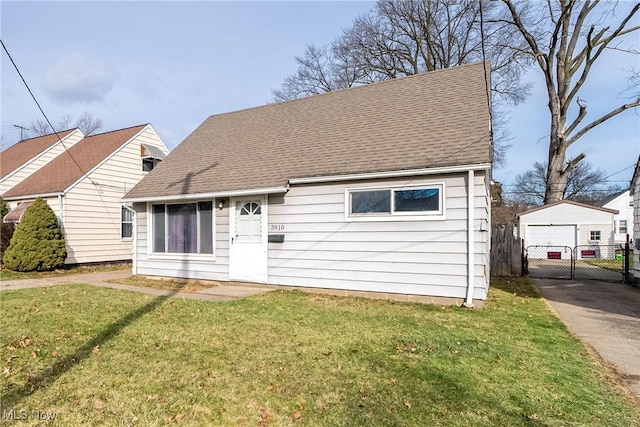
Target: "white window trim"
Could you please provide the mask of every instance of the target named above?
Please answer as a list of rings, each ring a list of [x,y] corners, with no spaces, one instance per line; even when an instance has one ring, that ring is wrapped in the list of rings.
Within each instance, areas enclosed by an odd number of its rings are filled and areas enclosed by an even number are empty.
[[[129,242],[133,241],[133,235],[135,232],[134,226],[136,214],[134,210],[126,206],[121,206],[121,211],[120,232],[120,237],[121,241],[125,242]],[[122,216],[122,209],[125,209],[131,212],[132,212],[132,219],[130,222],[126,222],[131,224],[132,230],[132,236],[130,237],[123,237],[122,234],[122,225],[125,223]]]
[[[217,252],[216,243],[216,212],[217,208],[215,199],[201,199],[197,200],[172,201],[168,203],[164,202],[147,202],[147,231],[147,255],[149,259],[158,260],[193,261],[215,261]],[[152,205],[165,205],[165,216],[167,212],[166,206],[180,204],[191,204],[201,202],[207,202],[212,201],[212,232],[213,254],[190,253],[153,252],[154,222]],[[168,228],[168,222],[165,217],[165,248]],[[196,208],[197,222],[200,223],[200,213]],[[197,245],[199,250],[200,240],[199,231],[198,233],[198,241]]]
[[[589,242],[601,242],[602,240],[602,234],[601,230],[589,230]],[[592,239],[592,233],[596,233],[594,232],[598,232],[600,237],[598,238],[600,239]]]
[[[367,186],[345,188],[344,195],[344,212],[345,222],[380,222],[389,221],[446,220],[445,191],[445,182],[430,182],[417,184],[403,185]],[[415,212],[394,212],[393,192],[398,191],[425,188],[435,188],[439,188],[439,211],[413,213]],[[391,197],[391,213],[385,213],[359,214],[350,215],[350,193],[356,191],[367,191],[369,190],[389,190],[392,192]]]

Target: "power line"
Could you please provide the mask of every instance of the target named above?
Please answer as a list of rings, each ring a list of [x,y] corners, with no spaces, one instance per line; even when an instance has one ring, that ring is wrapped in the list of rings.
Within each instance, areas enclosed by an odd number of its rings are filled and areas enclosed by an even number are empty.
[[[67,153],[78,168],[93,184],[95,184],[93,181],[82,168],[71,154],[57,132],[45,113],[23,76],[15,62],[9,52],[1,38],[0,43],[26,88],[40,111],[47,122],[60,142]]]
[[[489,82],[489,76],[487,70],[485,41],[484,30],[483,5],[482,7],[483,2],[481,0],[479,3],[480,31],[481,33],[481,48],[482,54],[484,75],[485,87],[488,108],[489,112],[490,126],[491,148],[491,156],[493,161],[493,129],[492,110],[490,90],[488,80]]]

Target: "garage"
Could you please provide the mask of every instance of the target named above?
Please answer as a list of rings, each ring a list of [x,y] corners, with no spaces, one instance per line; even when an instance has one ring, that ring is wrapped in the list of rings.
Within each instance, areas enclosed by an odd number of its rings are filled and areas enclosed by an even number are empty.
[[[527,246],[542,246],[547,247],[551,246],[553,248],[540,248],[540,250],[530,251],[533,258],[546,258],[559,254],[561,259],[571,259],[571,252],[568,248],[574,248],[576,245],[576,225],[528,225],[527,230]],[[555,254],[550,254],[547,252],[554,252]]]

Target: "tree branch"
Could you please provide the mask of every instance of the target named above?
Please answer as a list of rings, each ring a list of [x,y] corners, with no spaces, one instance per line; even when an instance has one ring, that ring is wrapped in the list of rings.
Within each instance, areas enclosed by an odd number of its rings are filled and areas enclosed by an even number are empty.
[[[590,123],[583,128],[573,136],[567,140],[567,146],[569,146],[575,142],[589,131],[609,119],[619,114],[628,109],[640,106],[640,97],[635,101],[621,106],[613,110]]]

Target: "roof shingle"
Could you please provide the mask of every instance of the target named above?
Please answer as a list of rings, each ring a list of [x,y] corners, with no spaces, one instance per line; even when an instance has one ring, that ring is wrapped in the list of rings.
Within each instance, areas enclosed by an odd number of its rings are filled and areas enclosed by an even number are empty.
[[[2,196],[6,198],[56,193],[62,192],[87,173],[127,141],[143,129],[146,125],[137,126],[86,137],[16,186]]]
[[[4,150],[0,154],[0,178],[3,178],[30,160],[73,132],[76,129],[71,129],[52,134],[41,136],[19,141],[19,142]]]
[[[254,108],[211,116],[190,135],[162,162],[124,197],[129,199],[267,188],[284,186],[293,178],[407,170],[421,168],[468,165],[490,162],[490,123],[483,62],[416,75]]]

